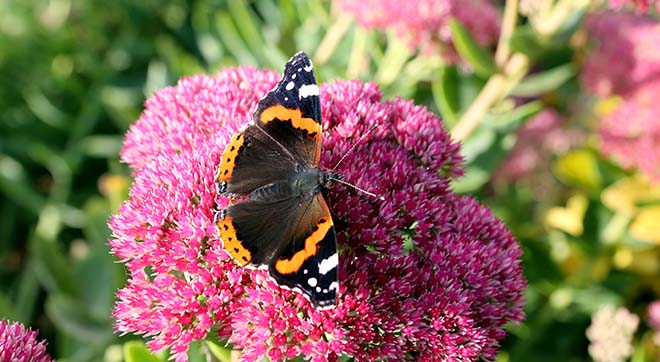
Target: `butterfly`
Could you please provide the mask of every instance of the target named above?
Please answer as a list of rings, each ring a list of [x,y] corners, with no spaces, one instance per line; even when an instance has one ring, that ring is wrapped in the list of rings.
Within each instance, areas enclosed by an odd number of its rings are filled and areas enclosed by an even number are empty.
[[[216,178],[217,189],[221,195],[233,197],[235,201],[217,213],[216,224],[223,247],[235,262],[242,266],[267,268],[271,277],[282,287],[300,292],[318,309],[326,309],[335,306],[338,288],[338,258],[333,220],[324,194],[333,184],[343,178],[341,174],[319,169],[322,145],[321,105],[312,63],[306,53],[298,52],[286,63],[282,77],[275,87],[259,101],[251,123],[233,136],[223,152]]]

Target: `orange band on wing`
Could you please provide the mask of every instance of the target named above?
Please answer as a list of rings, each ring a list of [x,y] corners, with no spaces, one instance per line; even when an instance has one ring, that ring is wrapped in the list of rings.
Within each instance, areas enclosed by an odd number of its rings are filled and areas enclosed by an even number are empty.
[[[243,133],[237,132],[232,138],[226,147],[223,153],[217,177],[217,182],[223,181],[230,180],[235,166],[235,161],[240,149],[244,142],[244,137]]]
[[[223,243],[223,247],[238,264],[244,266],[251,261],[251,255],[250,251],[246,249],[238,238],[231,217],[226,217],[217,221],[218,230]]]
[[[321,126],[318,122],[311,118],[302,117],[302,112],[298,109],[289,109],[281,105],[276,105],[265,109],[261,114],[260,119],[262,123],[267,124],[276,119],[283,121],[290,120],[294,128],[305,130],[307,132],[307,136],[311,139],[316,139],[321,134]]]
[[[316,254],[318,245],[325,237],[332,226],[332,219],[328,217],[323,217],[318,220],[317,228],[310,236],[305,239],[304,249],[297,252],[289,259],[279,259],[275,265],[275,269],[282,274],[288,274],[297,272],[305,261]]]

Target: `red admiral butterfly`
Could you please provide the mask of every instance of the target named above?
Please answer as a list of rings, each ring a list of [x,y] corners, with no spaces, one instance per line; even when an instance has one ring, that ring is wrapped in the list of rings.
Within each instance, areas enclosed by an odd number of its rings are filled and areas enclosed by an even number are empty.
[[[281,81],[259,102],[253,117],[253,122],[233,136],[223,153],[216,179],[219,194],[238,197],[237,201],[219,212],[215,220],[223,247],[238,264],[268,268],[270,274],[280,286],[301,292],[319,309],[335,306],[338,284],[337,270],[338,258],[333,221],[323,194],[334,182],[341,182],[342,174],[319,169],[322,142],[321,109],[319,95],[311,60],[304,52],[299,52],[287,62]]]

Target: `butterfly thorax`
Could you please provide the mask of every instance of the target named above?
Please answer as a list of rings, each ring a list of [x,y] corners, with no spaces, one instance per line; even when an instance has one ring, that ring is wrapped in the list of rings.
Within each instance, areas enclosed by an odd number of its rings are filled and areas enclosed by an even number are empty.
[[[342,174],[321,170],[317,168],[311,168],[292,172],[287,180],[276,181],[258,188],[249,194],[249,198],[253,200],[270,200],[303,199],[310,198],[319,193],[332,187],[335,181],[343,178]]]

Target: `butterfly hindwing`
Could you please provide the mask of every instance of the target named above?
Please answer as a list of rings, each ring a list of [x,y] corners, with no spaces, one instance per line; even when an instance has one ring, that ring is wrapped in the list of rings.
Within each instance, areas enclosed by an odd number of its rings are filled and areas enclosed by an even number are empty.
[[[335,304],[338,286],[338,278],[337,274],[338,256],[336,249],[336,238],[332,219],[328,208],[321,194],[315,196],[314,204],[320,209],[321,213],[317,220],[314,230],[303,239],[296,239],[297,242],[289,243],[269,265],[270,274],[279,284],[301,292],[313,303],[316,308],[324,308]]]
[[[256,200],[246,200],[229,206],[222,211],[216,221],[223,242],[223,246],[236,261],[242,265],[251,264],[255,266],[266,265],[273,260],[285,245],[284,241],[300,239],[306,235],[312,233],[320,213],[313,208],[312,198],[302,202],[302,206],[297,199],[283,197],[278,199],[273,197]]]
[[[224,209],[216,221],[225,250],[241,265],[252,265],[256,267],[267,265],[271,275],[279,284],[292,289],[298,290],[311,300],[315,307],[334,305],[338,285],[337,280],[337,263],[336,240],[332,218],[328,207],[322,195],[318,194],[311,199],[305,201],[302,208],[296,200],[267,201],[263,200],[249,200],[232,205]]]

